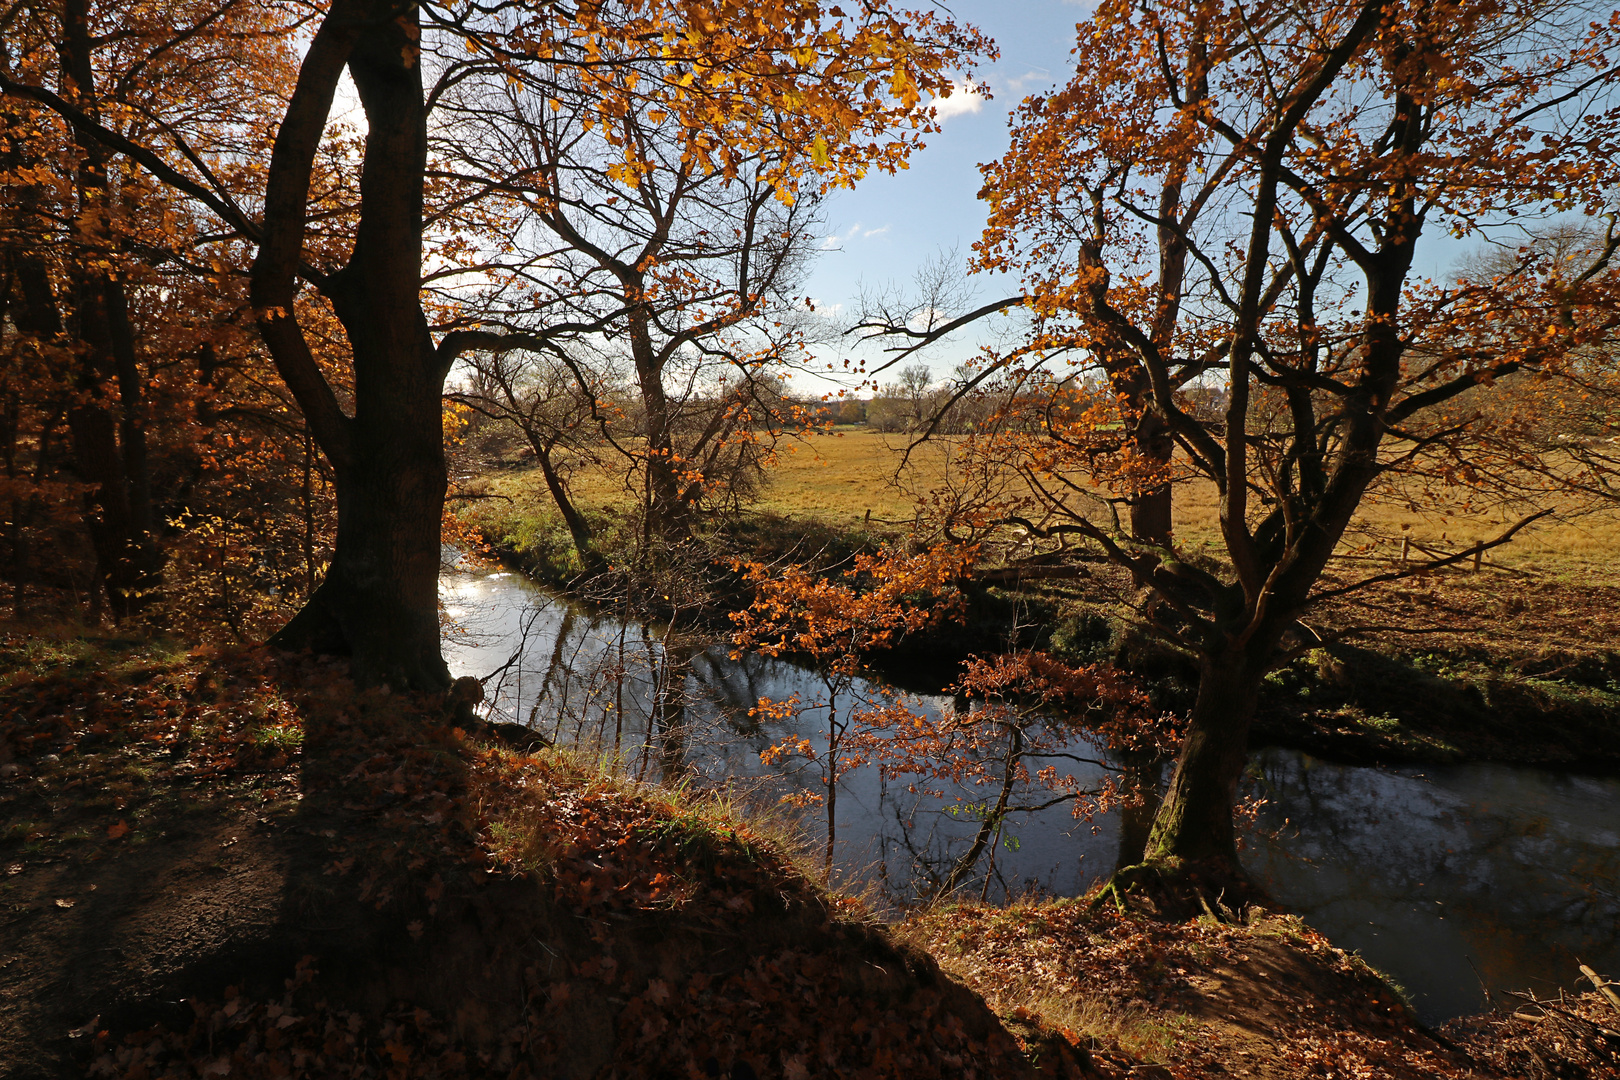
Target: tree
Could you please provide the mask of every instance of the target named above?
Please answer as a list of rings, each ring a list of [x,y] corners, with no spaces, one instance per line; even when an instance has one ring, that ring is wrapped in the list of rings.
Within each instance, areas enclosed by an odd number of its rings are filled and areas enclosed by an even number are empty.
[[[857,730],[854,746],[877,765],[885,778],[905,781],[912,792],[943,800],[955,795],[945,812],[975,816],[979,823],[967,845],[940,874],[925,866],[934,895],[949,896],[970,880],[986,850],[994,850],[1007,826],[1018,818],[1068,803],[1077,819],[1140,802],[1142,793],[1108,775],[1089,788],[1074,774],[1074,765],[1091,765],[1107,772],[1119,771],[1118,766],[1073,744],[1082,741],[1113,756],[1154,751],[1174,734],[1173,717],[1149,715],[1147,696],[1118,669],[1105,665],[1070,666],[1044,653],[1023,651],[986,658],[969,656],[956,683],[946,689],[956,697],[956,709],[937,718],[917,714],[901,702],[859,711],[852,718]]]
[[[892,391],[895,396],[902,398],[910,414],[911,422],[920,427],[930,409],[929,404],[929,390],[933,383],[932,371],[924,364],[914,364],[901,369],[898,380]]]
[[[195,425],[186,385],[202,366],[219,373],[241,335],[231,324],[231,310],[243,299],[218,256],[199,282],[194,263],[203,229],[187,206],[83,132],[76,132],[34,102],[7,97],[0,112],[6,142],[0,165],[5,174],[4,223],[0,230],[8,401],[6,435],[12,575],[20,602],[25,580],[36,572],[28,547],[33,524],[60,495],[52,481],[69,476],[82,487],[82,518],[94,557],[92,610],[104,597],[115,619],[135,614],[158,601],[164,565],[165,497],[172,495]],[[0,77],[54,83],[75,108],[130,138],[152,133],[168,111],[172,133],[213,157],[221,173],[257,156],[267,131],[247,119],[277,100],[293,56],[284,41],[288,28],[242,0],[118,6],[64,0],[13,5],[0,28]],[[210,364],[190,364],[207,352]]]
[[[1059,495],[1088,462],[1053,431],[978,440],[985,455],[1053,482],[1024,492],[1041,517],[977,507],[976,533],[1016,520],[1033,539],[1083,536],[1134,577],[1148,624],[1198,657],[1199,688],[1171,783],[1147,843],[1145,867],[1120,880],[1181,875],[1200,865],[1237,877],[1232,808],[1262,676],[1295,653],[1375,626],[1318,631],[1303,621],[1318,604],[1416,569],[1327,585],[1322,575],[1364,497],[1394,483],[1470,484],[1524,514],[1490,544],[1503,543],[1576,483],[1525,453],[1488,449],[1507,430],[1485,406],[1525,386],[1582,380],[1599,361],[1617,318],[1609,263],[1620,242],[1613,225],[1579,262],[1551,267],[1533,248],[1488,274],[1438,284],[1416,272],[1419,239],[1427,235],[1512,237],[1532,220],[1611,212],[1620,113],[1613,108],[1620,15],[1597,22],[1579,5],[1479,2],[1359,2],[1257,9],[1218,2],[1130,4],[1108,0],[1080,28],[1073,81],[1020,107],[1011,154],[987,172],[992,218],[979,254],[982,265],[1022,269],[1040,324],[1032,346],[1045,348],[1057,326],[1105,372],[1119,412],[1099,411],[1089,428],[1151,421],[1175,443],[1178,463],[1215,484],[1225,562],[1191,560],[1170,543],[1143,543]],[[1053,380],[1048,400],[1073,400],[1075,381]],[[1463,551],[1426,564],[1425,570],[1469,557]]]
[[[827,826],[825,868],[830,873],[835,852],[838,790],[842,775],[866,761],[867,747],[851,739],[850,699],[861,663],[867,656],[959,612],[961,599],[955,585],[972,558],[972,552],[941,546],[913,555],[858,555],[842,581],[814,573],[799,564],[779,568],[756,562],[737,566],[757,590],[750,608],[733,614],[732,645],[770,657],[799,656],[813,662],[825,693],[814,701],[761,699],[751,714],[780,722],[811,712],[825,712],[825,745],[820,747],[796,735],[768,749],[761,757],[766,764],[798,755],[815,767],[822,790],[801,801],[823,804]]]
[[[512,222],[511,258],[491,271],[501,280],[474,310],[484,326],[499,325],[535,359],[525,365],[544,381],[549,371],[573,375],[572,394],[588,407],[599,448],[622,460],[648,536],[676,540],[690,532],[694,510],[740,471],[761,458],[745,448],[786,420],[780,373],[804,362],[791,327],[784,329],[804,263],[812,247],[817,182],[835,172],[833,150],[802,179],[781,172],[788,148],[766,142],[731,171],[702,171],[691,148],[695,139],[737,139],[736,130],[689,131],[669,114],[657,91],[657,62],[634,56],[616,68],[616,79],[650,88],[627,94],[627,111],[605,126],[596,112],[597,90],[573,68],[557,64],[529,68],[525,83],[462,89],[446,98],[446,160],[460,182],[480,175],[487,162],[519,162],[519,170],[500,187]],[[581,519],[559,499],[558,506],[579,544]],[[634,403],[617,409],[607,395],[623,388]],[[636,147],[637,167],[625,165],[625,145]],[[509,121],[495,126],[477,121],[499,112]]]
[[[870,167],[897,167],[915,136],[891,132],[894,101],[909,109],[949,84],[948,72],[981,42],[949,21],[865,4],[857,19],[807,1],[743,11],[686,0],[624,0],[565,11],[548,4],[505,6],[494,12],[386,0],[334,0],[315,29],[279,123],[260,197],[250,200],[225,185],[167,124],[145,143],[128,137],[43,85],[7,74],[0,82],[4,94],[48,106],[90,139],[208,207],[232,230],[228,241],[256,246],[248,294],[260,334],[333,472],[338,510],[336,547],[328,574],[300,613],[275,637],[279,644],[349,652],[361,681],[437,691],[450,682],[438,643],[437,590],[440,521],[447,481],[439,405],[446,375],[463,351],[506,348],[498,331],[455,323],[436,329],[423,305],[430,111],[447,88],[473,78],[522,80],[529,65],[576,64],[592,76],[599,123],[626,115],[635,85],[616,83],[609,55],[620,49],[658,61],[652,76],[675,123],[695,133],[716,125],[749,134],[721,142],[695,138],[689,147],[695,168],[733,173],[766,134],[794,150],[778,165],[783,178],[799,174],[832,147],[859,142],[870,151],[850,159],[844,180]],[[346,256],[310,251],[313,178],[339,77],[348,70],[367,120],[351,246]],[[297,303],[301,282],[313,285],[340,321],[352,358],[352,401],[346,404],[315,358]],[[440,250],[446,259],[473,252],[476,242],[451,236]],[[785,133],[762,123],[766,109],[792,117]],[[631,173],[641,166],[638,146],[622,146]],[[424,68],[431,60],[438,80],[426,93]],[[444,194],[452,201],[482,194],[458,189]]]
[[[443,97],[446,178],[499,191],[499,201],[483,200],[479,208],[502,216],[475,227],[512,238],[486,268],[496,282],[462,318],[504,331],[504,343],[574,372],[581,395],[597,402],[604,387],[626,386],[635,404],[619,410],[603,407],[597,417],[604,453],[623,456],[641,504],[646,538],[677,541],[689,534],[697,509],[737,494],[769,459],[775,436],[805,419],[783,392],[783,378],[808,362],[800,329],[806,305],[792,295],[815,248],[818,202],[830,187],[850,183],[871,168],[902,168],[918,134],[934,129],[929,112],[911,95],[857,99],[827,82],[841,111],[860,103],[862,131],[876,140],[836,139],[805,129],[801,95],[767,96],[750,110],[709,116],[700,128],[684,122],[669,85],[699,73],[631,41],[595,40],[589,64],[576,45],[499,82],[464,81]],[[841,53],[829,68],[853,85],[868,62],[849,43],[830,38],[820,44]],[[919,26],[919,46],[965,57],[947,32]],[[507,175],[490,175],[489,162],[518,165]],[[726,147],[722,168],[705,159],[715,147]]]
[[[576,362],[573,369],[557,360],[531,359],[516,352],[471,355],[465,359],[470,375],[467,385],[450,396],[485,417],[509,424],[518,430],[534,456],[550,495],[569,533],[582,571],[590,575],[603,568],[603,556],[595,548],[593,530],[571,494],[570,478],[577,466],[603,468],[591,439],[591,431],[610,409],[605,385],[589,384],[582,393],[577,381],[587,370]]]

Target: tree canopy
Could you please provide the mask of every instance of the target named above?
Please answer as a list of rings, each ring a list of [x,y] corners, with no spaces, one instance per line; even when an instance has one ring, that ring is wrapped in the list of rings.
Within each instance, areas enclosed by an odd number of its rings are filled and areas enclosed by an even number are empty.
[[[608,253],[563,219],[582,177],[596,185],[605,206],[644,207],[671,168],[680,188],[700,185],[759,214],[876,170],[900,168],[930,125],[925,96],[948,93],[952,79],[987,43],[951,20],[866,2],[854,14],[812,1],[759,7],[660,0],[460,7],[378,0],[338,0],[313,15],[267,3],[152,12],[182,43],[195,44],[230,11],[275,23],[281,35],[309,34],[295,79],[248,70],[259,59],[250,49],[207,61],[222,85],[269,86],[274,102],[237,103],[236,127],[274,135],[267,163],[260,147],[216,146],[190,135],[188,94],[151,100],[146,125],[131,127],[97,109],[80,91],[98,72],[49,76],[50,31],[24,41],[14,30],[34,8],[20,4],[9,13],[7,68],[0,78],[6,100],[61,119],[90,163],[115,156],[218,221],[202,259],[251,256],[246,299],[267,353],[327,463],[336,492],[336,537],[327,575],[278,641],[352,652],[362,680],[436,690],[449,682],[439,648],[436,594],[440,519],[447,487],[440,406],[445,378],[458,356],[528,347],[556,329],[557,306],[523,304],[540,323],[515,336],[447,282],[501,281],[501,239],[469,230],[522,209],[587,258]],[[622,248],[603,265],[645,332],[650,298],[678,269],[657,269],[667,252],[657,209],[647,227],[662,239],[626,261]],[[367,119],[363,145],[346,152],[328,139],[334,96],[342,74],[351,76]],[[525,142],[523,157],[502,157],[490,128],[534,108],[575,128],[527,127],[563,138]],[[104,57],[103,80],[126,88],[163,75],[149,56],[133,50]],[[68,3],[59,18],[98,40],[130,12]],[[724,309],[755,306],[757,277],[744,268]],[[649,457],[672,469],[673,457],[655,447]],[[96,476],[96,491],[113,492],[110,477]],[[446,151],[479,146],[488,157]],[[125,533],[151,532],[137,520]]]
[[[1221,3],[1104,3],[1079,28],[1075,77],[1055,92],[1028,98],[1016,112],[1009,153],[984,168],[989,218],[976,265],[1021,275],[1034,329],[1022,348],[982,367],[972,381],[1005,380],[1012,405],[969,441],[967,472],[1024,478],[1014,497],[995,484],[950,505],[958,537],[1017,525],[1033,544],[1081,536],[1129,571],[1141,589],[1140,612],[1159,633],[1198,655],[1202,671],[1188,735],[1146,854],[1158,870],[1207,861],[1235,868],[1231,811],[1262,676],[1292,655],[1330,640],[1309,621],[1316,605],[1388,577],[1325,585],[1323,574],[1367,496],[1465,484],[1520,510],[1501,543],[1563,493],[1601,489],[1607,466],[1594,459],[1547,468],[1513,425],[1550,387],[1587,388],[1612,362],[1617,112],[1614,52],[1620,17],[1573,5],[1489,2],[1246,6]],[[1187,475],[1212,483],[1219,497],[1220,557],[1199,558],[1177,546],[1169,528],[1169,485]],[[1506,254],[1451,280],[1436,280],[1420,270],[1419,243],[1434,234],[1495,244]],[[1129,529],[1096,508],[1096,493],[1138,508],[1162,492],[1163,515]],[[1600,223],[1583,244],[1546,244],[1544,229],[1583,218]]]

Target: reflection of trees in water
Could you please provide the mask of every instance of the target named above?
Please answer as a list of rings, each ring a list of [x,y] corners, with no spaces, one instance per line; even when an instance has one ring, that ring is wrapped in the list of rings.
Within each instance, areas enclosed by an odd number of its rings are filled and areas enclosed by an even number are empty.
[[[878,871],[884,892],[901,903],[922,899],[944,898],[954,878],[954,896],[976,895],[982,903],[994,898],[1003,902],[1016,894],[1005,874],[1003,862],[998,858],[1004,843],[1017,843],[1006,836],[1004,828],[997,828],[982,869],[975,866],[976,873],[962,873],[963,850],[971,844],[979,818],[959,819],[943,815],[936,799],[900,788],[896,790],[885,783],[880,805],[887,810],[879,837],[881,860]],[[1029,877],[1021,882],[1022,892],[1041,888],[1041,881]],[[953,828],[960,821],[962,829]]]
[[[564,677],[569,669],[565,664],[565,647],[572,637],[572,631],[575,619],[575,611],[570,605],[564,608],[562,620],[555,636],[548,663],[545,669],[540,688],[527,715],[528,727],[540,728],[540,704],[552,693],[561,694],[565,699],[559,713],[566,711],[566,697],[569,681]],[[528,618],[537,619],[541,612],[537,607]]]
[[[498,673],[493,708],[523,719],[554,742],[613,759],[633,777],[671,782],[699,781],[727,786],[761,784],[780,792],[806,780],[787,771],[762,776],[752,750],[766,734],[758,717],[750,714],[762,697],[779,697],[815,680],[815,673],[777,659],[747,653],[733,658],[728,649],[693,633],[670,636],[656,627],[594,616],[580,608],[545,600],[527,606],[518,621],[517,660]],[[973,811],[973,791],[964,791],[961,802],[909,795],[902,785],[885,784],[874,772],[856,785],[876,784],[878,801],[866,810],[884,835],[872,836],[882,847],[881,872],[894,896],[908,898],[939,890],[972,845],[974,829],[984,824]],[[1016,844],[1017,827],[1006,829],[998,822],[993,840],[978,858],[967,891],[1004,896],[1046,881],[1020,880],[1005,871],[1005,844]],[[839,711],[891,702],[895,696],[882,685],[860,680],[859,691]],[[922,823],[924,832],[899,826],[902,820]],[[950,805],[958,805],[958,816],[948,817]]]
[[[509,658],[485,678],[491,716],[525,723],[556,744],[612,759],[636,777],[674,782],[692,778],[699,769],[692,759],[695,745],[707,750],[736,745],[738,734],[750,735],[754,724],[747,714],[758,665],[732,664],[702,635],[675,633],[650,623],[627,622],[538,594],[524,604],[508,637]]]
[[[754,654],[742,654],[733,660],[725,646],[710,645],[693,656],[693,677],[707,694],[715,709],[738,735],[751,736],[759,732],[758,720],[750,713],[764,693],[761,685],[774,662]]]
[[[1311,762],[1291,752],[1267,752],[1256,758],[1255,789],[1269,799],[1244,861],[1266,878],[1279,900],[1312,918],[1337,911],[1345,925],[1405,926],[1415,940],[1442,909],[1490,979],[1568,975],[1567,951],[1620,968],[1620,855],[1613,850],[1615,781],[1573,781],[1516,770],[1427,770],[1427,777]],[[649,779],[760,787],[775,798],[792,780],[761,772],[755,752],[767,735],[749,712],[761,697],[780,697],[814,676],[785,662],[748,654],[732,660],[728,649],[694,634],[670,640],[655,626],[628,624],[535,594],[514,604],[516,584],[495,595],[446,594],[471,637],[509,651],[488,628],[496,619],[517,630],[522,658],[491,680],[493,707],[590,752],[617,753],[622,769]],[[963,851],[978,821],[939,816],[940,805],[869,774],[854,778],[867,832],[846,847],[852,859],[875,859],[848,872],[865,872],[896,899],[913,899]],[[1064,824],[1050,819],[1039,824],[1044,849],[1012,852],[1002,843],[989,850],[963,894],[998,899],[1066,879],[1081,851],[1082,839],[1052,839]],[[1135,832],[1122,814],[1120,859],[1134,862]],[[1470,990],[1474,977],[1459,953],[1454,960]],[[1159,779],[1159,767],[1143,764],[1141,779]]]
[[[938,801],[889,784],[881,799],[876,882],[886,897],[903,906],[922,900],[944,899],[941,889],[959,865],[963,852],[973,841],[978,818],[958,819],[940,813]],[[1010,825],[1000,830],[971,875],[961,878],[951,897],[974,897],[981,902],[1006,903],[1021,897],[1065,895],[1067,890],[1056,885],[1066,869],[1082,862],[1079,831],[1092,828],[1084,820],[1073,820],[1063,835],[1062,853],[1048,865],[1031,866],[1019,839],[1024,829]],[[1109,866],[1099,863],[1096,872],[1078,880],[1082,891],[1106,875]]]
[[[695,686],[691,676],[693,658],[701,649],[695,643],[666,644],[654,670],[655,676],[654,700],[649,743],[657,742],[661,782],[672,784],[689,778],[691,771],[687,756],[691,719],[688,708],[690,698]]]
[[[498,614],[510,609],[510,600],[493,589],[485,596],[479,596],[481,582],[459,582],[449,590],[449,596],[442,588],[438,600],[439,621],[441,637],[448,646],[464,649],[484,648],[498,641],[502,635],[497,631],[477,629],[481,624],[486,625],[499,621]]]
[[[1121,770],[1121,794],[1125,800],[1117,811],[1120,839],[1115,869],[1139,864],[1142,860],[1153,822],[1163,795],[1162,776],[1169,757],[1157,752],[1129,750],[1117,753]]]
[[[1462,939],[1481,971],[1495,982],[1548,977],[1552,983],[1569,983],[1576,953],[1620,963],[1620,860],[1603,817],[1612,815],[1613,797],[1592,799],[1562,776],[1487,766],[1430,769],[1419,775],[1316,763],[1300,756],[1268,753],[1262,757],[1268,824],[1290,823],[1286,837],[1264,836],[1252,862],[1270,891],[1332,935],[1349,926],[1376,925],[1420,935],[1428,920],[1442,920]]]
[[[1466,865],[1481,844],[1476,830],[1470,826],[1466,806],[1449,792],[1418,777],[1318,762],[1301,755],[1263,752],[1251,770],[1252,783],[1245,790],[1266,800],[1250,840],[1268,860],[1358,868],[1357,876],[1372,875],[1392,888],[1407,887],[1441,873],[1466,878]]]

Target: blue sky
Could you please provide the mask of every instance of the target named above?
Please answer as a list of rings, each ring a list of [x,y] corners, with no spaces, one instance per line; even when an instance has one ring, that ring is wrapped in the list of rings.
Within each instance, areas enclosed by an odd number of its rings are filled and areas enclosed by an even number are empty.
[[[954,95],[945,102],[942,131],[927,138],[927,147],[913,156],[910,168],[896,175],[871,174],[854,189],[837,192],[826,204],[825,246],[804,289],[824,314],[846,315],[856,308],[861,288],[909,284],[920,264],[953,247],[964,264],[984,224],[984,208],[975,197],[981,185],[978,163],[998,159],[1007,147],[1007,115],[1024,97],[1067,80],[1075,25],[1090,9],[1066,0],[960,0],[948,8],[958,19],[975,25],[998,42],[1001,59],[974,71],[979,80],[989,85],[993,101]],[[976,284],[981,303],[1005,295],[1011,283],[985,279]],[[945,374],[968,344],[929,357],[937,374]]]
[[[959,262],[965,264],[984,224],[984,208],[975,197],[982,183],[977,164],[1001,157],[1008,145],[1007,114],[1026,97],[1068,81],[1076,23],[1091,14],[1091,0],[959,0],[948,8],[960,20],[976,25],[1000,45],[1000,59],[975,71],[976,78],[989,85],[992,100],[952,99],[946,99],[941,132],[927,138],[927,147],[913,156],[910,168],[896,175],[871,174],[855,188],[838,192],[827,202],[824,247],[804,289],[824,315],[846,318],[857,309],[862,287],[907,286],[923,262],[956,248]],[[1418,272],[1440,276],[1479,241],[1455,241],[1438,228],[1426,232],[1418,252]],[[974,350],[977,336],[964,331],[957,340],[937,346],[922,358],[940,378]],[[1016,281],[977,276],[971,279],[980,304],[1016,292]],[[877,349],[853,343],[817,349],[824,360],[863,356],[871,364],[883,359]],[[995,333],[987,324],[986,341]]]

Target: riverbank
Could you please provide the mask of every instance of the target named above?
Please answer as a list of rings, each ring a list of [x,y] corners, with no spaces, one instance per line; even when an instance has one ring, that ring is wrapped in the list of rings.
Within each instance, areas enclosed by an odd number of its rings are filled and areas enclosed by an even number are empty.
[[[1423,1032],[1379,979],[1293,921],[1170,924],[1073,902],[935,911],[885,928],[857,899],[820,889],[781,828],[712,797],[629,783],[561,755],[527,753],[454,725],[444,703],[355,690],[338,662],[203,650],[61,628],[0,627],[0,904],[0,1076],[108,1076],[676,1076],[780,1077],[841,1076],[1304,1077],[1511,1076],[1486,1060],[1521,1052],[1502,1040],[1448,1049]],[[1239,977],[1270,1010],[1300,1015],[1337,1034],[1325,1057],[1267,1060],[1222,1033],[1231,1021],[1178,1006],[1166,987]],[[1604,1076],[1578,1056],[1554,1057],[1564,1076]],[[1169,1002],[1171,1011],[1144,1018],[1143,1002]],[[1383,1056],[1342,1054],[1373,1040]],[[1286,940],[1290,961],[1279,965],[1270,942]],[[1096,1000],[1072,996],[1079,979]]]
[[[354,690],[340,664],[251,652],[177,653],[152,643],[73,635],[43,638],[4,632],[3,741],[3,935],[0,940],[0,1076],[590,1076],[1033,1075],[1018,1044],[977,997],[940,976],[930,958],[877,927],[856,900],[819,890],[771,828],[714,800],[628,783],[559,755],[528,755],[454,726],[443,703]]]
[[[942,969],[982,995],[1000,1015],[1028,1025],[1077,1034],[1081,1043],[1098,1047],[1096,1058],[1130,1075],[1163,1078],[1238,1076],[1278,1080],[1312,1077],[1448,1080],[1493,1077],[1620,1077],[1620,1038],[1610,1034],[1620,1021],[1620,1011],[1595,992],[1561,999],[1545,1008],[1507,999],[1510,1008],[1428,1029],[1416,1023],[1397,986],[1293,916],[1251,909],[1241,921],[1229,912],[1188,922],[1165,922],[1073,899],[993,909],[969,906],[916,917],[905,932],[939,959]]]
[[[1495,566],[1453,568],[1369,587],[1314,614],[1310,629],[1326,640],[1357,625],[1377,628],[1304,654],[1267,679],[1254,732],[1254,745],[1284,745],[1339,762],[1362,764],[1493,762],[1620,776],[1620,576],[1577,558],[1585,542],[1575,536],[1537,571]],[[484,501],[470,519],[512,567],[589,602],[618,607],[633,593],[648,619],[679,618],[684,627],[722,640],[732,627],[727,616],[751,599],[731,561],[804,562],[826,573],[846,566],[853,555],[904,539],[893,518],[861,519],[839,504],[819,513],[778,490],[770,511],[745,512],[644,572],[629,566],[611,516],[597,518],[613,572],[582,587],[568,539],[528,472],[514,465],[488,481],[504,498]],[[942,624],[867,659],[874,671],[904,689],[931,693],[952,682],[963,657],[1019,647],[1043,648],[1073,662],[1110,661],[1134,673],[1162,709],[1190,710],[1197,670],[1191,656],[1147,637],[1126,615],[1134,591],[1126,575],[1103,561],[1092,561],[1063,576],[1040,577],[1038,567],[1015,574],[993,568],[968,585],[966,622]],[[1367,570],[1348,560],[1331,567],[1324,586],[1339,588]],[[797,468],[817,480],[810,493],[831,498],[826,476],[802,463]]]

